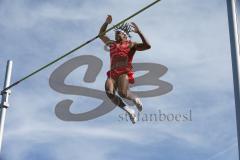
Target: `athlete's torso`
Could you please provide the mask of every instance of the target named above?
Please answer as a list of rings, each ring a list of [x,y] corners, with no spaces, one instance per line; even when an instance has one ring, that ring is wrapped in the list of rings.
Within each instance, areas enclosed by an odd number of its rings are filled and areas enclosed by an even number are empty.
[[[123,41],[119,43],[112,43],[110,46],[110,53],[111,65],[111,69],[121,68],[126,67],[130,69],[131,67],[132,69],[132,62],[135,51],[135,50],[130,47],[132,42],[129,40],[127,41]]]

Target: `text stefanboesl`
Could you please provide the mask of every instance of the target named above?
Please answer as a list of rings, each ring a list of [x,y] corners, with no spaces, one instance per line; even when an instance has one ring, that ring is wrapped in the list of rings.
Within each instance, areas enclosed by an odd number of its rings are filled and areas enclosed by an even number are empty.
[[[191,108],[188,112],[184,113],[162,113],[160,109],[156,111],[158,112],[152,113],[139,113],[138,111],[137,117],[137,121],[148,122],[161,122],[165,121],[170,122],[185,122],[192,121],[192,113]],[[119,120],[117,121],[129,121],[129,115],[128,117],[127,113],[123,113],[118,116]]]

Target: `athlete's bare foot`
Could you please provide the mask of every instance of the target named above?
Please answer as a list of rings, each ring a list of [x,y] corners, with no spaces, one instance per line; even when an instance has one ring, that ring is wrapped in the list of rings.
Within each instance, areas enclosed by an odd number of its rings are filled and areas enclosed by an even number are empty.
[[[128,112],[131,122],[134,124],[137,122],[137,117],[135,113],[134,109],[130,109]]]
[[[139,112],[141,112],[143,107],[142,103],[140,99],[140,97],[139,99],[138,97],[133,100],[133,101],[137,108]]]

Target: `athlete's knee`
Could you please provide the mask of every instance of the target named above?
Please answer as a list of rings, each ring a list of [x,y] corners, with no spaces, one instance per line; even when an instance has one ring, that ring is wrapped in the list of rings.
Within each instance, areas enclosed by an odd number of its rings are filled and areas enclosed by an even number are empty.
[[[109,90],[106,90],[106,95],[111,99],[113,99],[115,95],[113,91]]]
[[[118,92],[119,96],[121,96],[123,98],[127,98],[127,92],[125,91],[119,90]]]

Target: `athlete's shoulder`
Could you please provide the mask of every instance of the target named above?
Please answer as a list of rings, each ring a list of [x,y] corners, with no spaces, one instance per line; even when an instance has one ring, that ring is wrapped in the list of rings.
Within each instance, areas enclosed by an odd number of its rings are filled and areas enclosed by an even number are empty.
[[[137,43],[133,41],[129,40],[128,42],[129,44],[129,48],[134,48]]]
[[[106,45],[110,47],[116,45],[117,42],[113,40],[110,40],[106,42]]]

